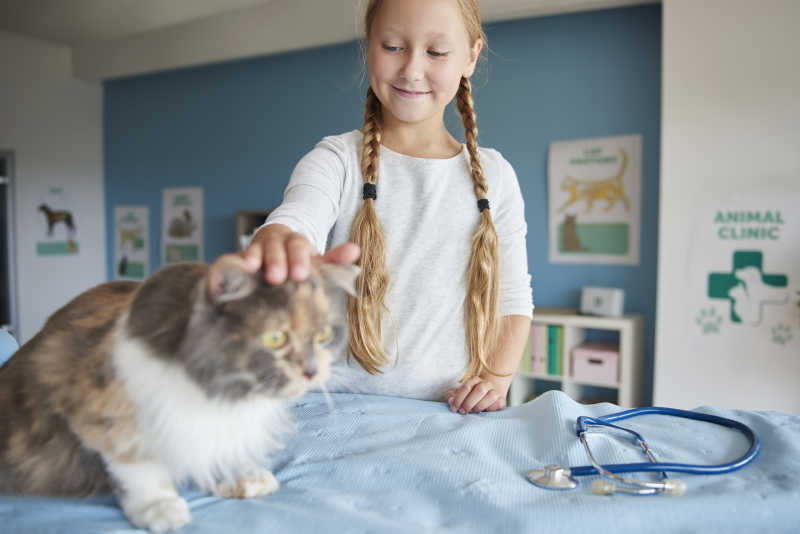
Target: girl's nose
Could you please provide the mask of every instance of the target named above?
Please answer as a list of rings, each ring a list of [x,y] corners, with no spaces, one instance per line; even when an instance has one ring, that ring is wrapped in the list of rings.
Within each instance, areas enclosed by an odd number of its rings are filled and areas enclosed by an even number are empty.
[[[423,54],[415,51],[409,51],[405,57],[405,62],[402,69],[401,74],[405,79],[412,81],[417,81],[423,79],[424,75],[424,61]]]

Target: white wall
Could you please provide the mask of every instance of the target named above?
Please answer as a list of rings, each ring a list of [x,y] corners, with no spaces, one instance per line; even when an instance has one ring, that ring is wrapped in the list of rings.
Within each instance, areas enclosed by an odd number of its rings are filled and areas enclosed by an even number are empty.
[[[654,404],[691,408],[706,405],[753,409],[776,409],[800,414],[800,354],[772,347],[772,354],[752,350],[749,342],[715,351],[699,351],[687,340],[694,335],[692,321],[698,312],[689,305],[696,297],[688,287],[692,237],[704,229],[695,225],[701,204],[726,196],[743,195],[754,199],[767,190],[787,198],[800,192],[800,2],[793,0],[663,0],[663,71],[659,265]],[[800,338],[800,321],[793,320],[794,336]],[[793,294],[798,281],[790,279]]]
[[[14,151],[17,272],[20,333],[21,341],[26,341],[40,329],[48,315],[78,293],[105,280],[105,240],[102,141],[102,89],[100,83],[83,81],[73,78],[70,49],[0,30],[0,150]],[[72,202],[76,222],[79,253],[72,256],[36,257],[36,243],[42,238],[43,214],[35,210],[52,186],[63,187]]]

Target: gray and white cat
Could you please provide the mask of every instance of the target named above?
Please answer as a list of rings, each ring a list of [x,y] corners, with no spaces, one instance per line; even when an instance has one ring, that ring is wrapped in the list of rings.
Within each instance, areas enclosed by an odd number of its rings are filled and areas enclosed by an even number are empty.
[[[192,520],[187,504],[175,488],[188,481],[219,496],[241,498],[266,495],[278,489],[278,482],[266,466],[269,455],[279,449],[292,422],[285,401],[323,384],[328,376],[332,344],[346,343],[346,328],[330,316],[330,301],[339,290],[352,293],[358,267],[316,262],[308,281],[274,286],[263,281],[263,273],[247,273],[238,257],[221,257],[217,276],[209,277],[209,266],[203,263],[176,264],[162,268],[144,282],[110,282],[87,291],[53,314],[36,336],[24,345],[0,370],[0,493],[60,496],[86,496],[114,491],[126,516],[136,526],[160,532],[179,528]]]

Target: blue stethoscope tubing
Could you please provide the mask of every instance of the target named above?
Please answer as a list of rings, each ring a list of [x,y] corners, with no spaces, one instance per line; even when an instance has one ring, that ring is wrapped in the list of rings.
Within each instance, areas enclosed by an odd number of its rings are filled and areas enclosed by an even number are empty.
[[[737,421],[705,413],[661,407],[646,407],[632,409],[599,417],[579,416],[576,422],[576,434],[579,436],[587,431],[586,427],[594,425],[610,427],[634,434],[639,441],[644,442],[644,437],[632,430],[616,426],[611,423],[636,416],[652,414],[668,415],[713,423],[740,431],[749,439],[750,446],[747,452],[737,460],[727,463],[715,465],[705,465],[662,462],[631,463],[602,465],[603,468],[612,473],[649,472],[678,472],[694,474],[721,474],[734,471],[750,463],[760,453],[760,440],[751,428]],[[599,474],[596,467],[590,466],[569,467],[571,476],[587,476]]]

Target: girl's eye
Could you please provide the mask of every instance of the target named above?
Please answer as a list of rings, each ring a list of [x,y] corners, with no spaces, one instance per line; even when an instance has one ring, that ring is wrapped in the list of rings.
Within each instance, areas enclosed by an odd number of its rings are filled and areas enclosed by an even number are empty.
[[[384,50],[391,52],[395,52],[400,50],[403,48],[396,46],[382,45]]]
[[[270,349],[278,349],[282,347],[286,344],[288,337],[285,331],[267,331],[262,334],[262,342],[264,346]]]
[[[328,340],[332,335],[333,331],[332,326],[328,325],[315,334],[314,339],[315,343],[323,343]]]
[[[433,57],[443,57],[447,56],[448,52],[441,52],[433,50],[428,50],[428,54]]]

